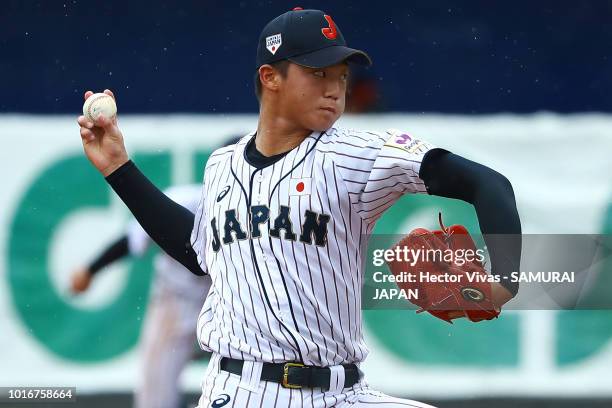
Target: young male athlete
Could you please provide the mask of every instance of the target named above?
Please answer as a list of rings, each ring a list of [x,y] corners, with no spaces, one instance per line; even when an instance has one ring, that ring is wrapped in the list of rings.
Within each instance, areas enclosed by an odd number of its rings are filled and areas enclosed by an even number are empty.
[[[348,47],[333,18],[321,11],[294,9],[274,19],[265,26],[259,38],[256,62],[260,110],[258,128],[234,145],[217,150],[206,163],[201,199],[195,215],[168,199],[130,161],[115,119],[98,118],[94,124],[80,116],[78,122],[85,153],[151,236],[163,249],[196,274],[211,274],[212,288],[198,319],[198,337],[201,347],[213,353],[202,386],[199,407],[384,407],[426,406],[418,402],[391,397],[370,389],[359,366],[369,353],[363,338],[361,315],[361,290],[367,234],[371,232],[378,218],[404,193],[425,193],[461,199],[474,205],[483,234],[520,234],[520,225],[512,189],[507,179],[495,171],[402,133],[381,133],[341,128],[333,125],[344,111],[349,64],[371,64],[366,53]],[[493,275],[504,276],[516,269],[521,247],[503,251],[496,240],[488,240]],[[506,279],[489,287],[492,301],[497,308],[513,297],[518,287]]]

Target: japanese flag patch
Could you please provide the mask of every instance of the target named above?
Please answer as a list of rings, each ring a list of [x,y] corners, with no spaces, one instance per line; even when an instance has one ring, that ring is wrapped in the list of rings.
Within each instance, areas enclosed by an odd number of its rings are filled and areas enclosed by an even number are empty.
[[[290,179],[289,194],[291,196],[299,196],[310,195],[311,191],[311,178],[298,178],[294,179]]]
[[[274,55],[280,47],[282,44],[282,38],[281,33],[266,37],[266,48]]]

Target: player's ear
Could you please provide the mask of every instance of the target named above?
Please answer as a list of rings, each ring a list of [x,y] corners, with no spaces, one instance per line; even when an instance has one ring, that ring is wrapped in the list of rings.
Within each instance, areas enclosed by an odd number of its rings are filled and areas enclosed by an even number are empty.
[[[280,72],[270,65],[266,64],[259,67],[259,78],[263,89],[267,89],[273,91],[277,91],[279,88],[281,80],[281,76]]]

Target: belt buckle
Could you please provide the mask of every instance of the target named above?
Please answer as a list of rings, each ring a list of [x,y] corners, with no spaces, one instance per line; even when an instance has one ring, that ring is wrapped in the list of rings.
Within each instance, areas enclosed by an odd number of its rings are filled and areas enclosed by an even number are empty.
[[[302,385],[291,384],[288,382],[289,368],[292,367],[305,367],[305,365],[301,363],[292,362],[288,362],[284,364],[283,371],[283,375],[281,384],[284,388],[295,389],[301,389]]]

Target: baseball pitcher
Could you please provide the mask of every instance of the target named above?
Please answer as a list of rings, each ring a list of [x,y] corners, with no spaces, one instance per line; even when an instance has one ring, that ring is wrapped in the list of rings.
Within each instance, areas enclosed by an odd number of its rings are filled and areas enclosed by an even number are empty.
[[[348,78],[352,64],[370,65],[371,59],[365,52],[349,47],[333,17],[324,12],[296,8],[273,19],[263,29],[258,40],[255,69],[255,87],[260,106],[258,127],[235,144],[215,151],[205,166],[200,200],[195,215],[165,197],[129,159],[116,120],[100,117],[93,122],[81,116],[78,120],[85,153],[145,229],[162,248],[195,274],[209,274],[213,284],[197,321],[197,337],[202,348],[213,353],[203,380],[199,407],[427,407],[423,403],[392,397],[371,389],[360,366],[369,353],[363,338],[361,298],[367,237],[382,214],[404,194],[428,194],[464,200],[474,205],[483,234],[520,234],[521,227],[510,182],[500,173],[400,131],[376,132],[338,127],[335,123],[344,112]],[[441,303],[447,313],[439,315],[447,321],[461,317],[482,320],[496,317],[504,304],[516,294],[518,286],[505,278],[476,288],[452,287],[427,293],[424,309],[438,314]],[[498,240],[487,239],[493,276],[502,277],[517,269],[521,245],[502,246]],[[454,246],[460,241],[434,231],[416,230],[403,245]],[[449,264],[446,269],[454,273],[468,273],[464,267]]]

